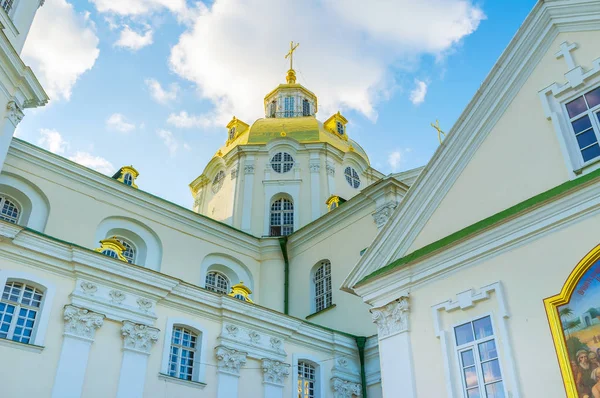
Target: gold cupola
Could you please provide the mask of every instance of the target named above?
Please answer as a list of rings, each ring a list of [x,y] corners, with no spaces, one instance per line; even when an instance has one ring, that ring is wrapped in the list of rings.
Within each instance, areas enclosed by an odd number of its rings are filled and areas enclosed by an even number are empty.
[[[290,68],[286,74],[286,84],[281,84],[265,96],[264,100],[265,118],[285,118],[308,117],[315,117],[318,110],[318,103],[316,95],[312,92],[296,82],[296,73],[293,67],[293,53],[300,44],[291,42],[290,45],[290,50],[285,57],[290,59]]]

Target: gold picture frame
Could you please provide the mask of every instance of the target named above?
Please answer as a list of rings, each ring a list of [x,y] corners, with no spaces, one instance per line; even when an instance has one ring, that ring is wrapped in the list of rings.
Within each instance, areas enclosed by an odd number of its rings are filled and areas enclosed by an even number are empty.
[[[572,296],[578,284],[586,273],[595,264],[600,260],[600,245],[597,245],[580,261],[570,274],[562,288],[560,293],[554,296],[544,299],[544,304],[550,327],[553,340],[565,388],[568,398],[579,398],[573,370],[571,366],[567,344],[562,321],[559,312],[559,307],[570,303]]]

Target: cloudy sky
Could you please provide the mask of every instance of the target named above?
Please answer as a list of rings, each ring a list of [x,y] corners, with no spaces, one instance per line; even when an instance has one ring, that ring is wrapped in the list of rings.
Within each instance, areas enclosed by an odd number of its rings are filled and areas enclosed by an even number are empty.
[[[22,55],[35,72],[52,100],[44,109],[27,111],[16,136],[111,176],[120,166],[132,164],[140,171],[139,188],[189,208],[192,202],[188,186],[227,138],[225,125],[234,115],[250,124],[262,115],[262,97],[284,80],[288,65],[284,57],[291,40],[301,43],[293,59],[299,82],[317,94],[320,106],[318,118],[322,121],[339,110],[349,119],[348,134],[365,148],[373,166],[386,174],[424,165],[437,147],[437,133],[428,125],[438,118],[444,131],[450,129],[536,1],[532,0],[371,0],[218,0],[202,2],[195,0],[47,0],[36,17]]]

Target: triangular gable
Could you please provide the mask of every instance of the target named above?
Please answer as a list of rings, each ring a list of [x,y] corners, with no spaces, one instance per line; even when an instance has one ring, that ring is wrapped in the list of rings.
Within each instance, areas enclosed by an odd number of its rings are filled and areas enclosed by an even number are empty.
[[[600,2],[577,0],[569,1],[548,0],[538,2],[496,63],[480,88],[448,134],[447,138],[435,153],[389,221],[343,283],[342,289],[351,292],[356,284],[370,274],[407,254],[413,243],[489,134],[511,103],[559,33],[573,31],[579,26],[590,26],[600,21]]]

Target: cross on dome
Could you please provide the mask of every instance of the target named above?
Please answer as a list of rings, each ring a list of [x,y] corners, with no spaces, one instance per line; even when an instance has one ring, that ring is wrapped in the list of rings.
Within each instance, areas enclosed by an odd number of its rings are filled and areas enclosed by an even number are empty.
[[[288,84],[295,84],[296,82],[296,75],[294,70],[293,69],[293,53],[297,48],[300,45],[297,42],[295,46],[293,41],[291,41],[290,44],[290,51],[285,55],[285,59],[289,58],[290,60],[290,68],[288,71],[286,78]]]

